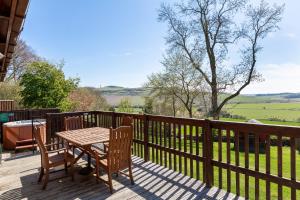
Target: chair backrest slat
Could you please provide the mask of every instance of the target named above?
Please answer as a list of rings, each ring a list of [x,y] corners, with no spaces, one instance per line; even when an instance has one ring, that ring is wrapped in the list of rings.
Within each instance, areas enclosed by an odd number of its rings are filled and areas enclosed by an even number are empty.
[[[41,131],[42,127],[36,126],[34,128],[34,137],[39,148],[41,154],[42,166],[44,166],[48,164],[48,156],[46,152],[47,152],[47,150],[43,142],[41,135]]]
[[[133,118],[129,116],[126,116],[122,117],[121,127],[122,126],[133,126]]]
[[[110,130],[110,136],[108,152],[108,165],[112,173],[121,170],[128,168],[130,164],[131,160],[131,147],[133,139],[133,131],[131,126],[122,126],[118,128]]]
[[[65,117],[64,120],[64,125],[65,131],[71,130],[82,129],[83,127],[83,121],[81,117],[80,116],[76,116],[74,117]]]

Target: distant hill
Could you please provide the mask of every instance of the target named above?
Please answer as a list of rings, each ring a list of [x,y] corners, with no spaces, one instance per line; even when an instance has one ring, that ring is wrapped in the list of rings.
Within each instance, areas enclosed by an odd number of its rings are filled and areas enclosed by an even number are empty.
[[[99,88],[87,87],[87,88],[98,92],[106,98],[109,104],[114,105],[118,105],[122,98],[129,98],[133,105],[140,106],[144,104],[144,97],[148,95],[150,91],[143,87],[133,88],[129,88],[118,86],[107,86]],[[281,103],[296,102],[300,102],[300,93],[273,93],[271,94],[248,94],[241,95],[231,100],[229,103],[233,104],[254,103]],[[220,98],[224,98],[229,95],[223,94]]]
[[[103,95],[110,95],[127,96],[144,96],[148,94],[147,89],[143,88],[144,87],[136,88],[126,88],[118,86],[108,86],[100,88],[99,89]]]

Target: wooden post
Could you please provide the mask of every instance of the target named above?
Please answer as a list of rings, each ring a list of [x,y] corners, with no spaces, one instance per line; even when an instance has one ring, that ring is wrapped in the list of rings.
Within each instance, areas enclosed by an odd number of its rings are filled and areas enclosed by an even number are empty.
[[[114,128],[115,130],[116,126],[116,116],[114,111],[112,111],[112,128]]]
[[[297,138],[295,139],[296,143],[296,150],[297,148],[300,152],[300,138]]]
[[[149,153],[148,138],[149,126],[148,115],[144,114],[144,160],[145,162],[149,161]]]
[[[53,130],[51,130],[52,124],[52,122],[50,114],[46,114],[46,144],[50,144],[52,143],[51,141],[52,135],[51,131]]]
[[[95,119],[94,125],[95,127],[99,127],[99,120],[98,122],[99,111],[94,111],[94,121]]]
[[[204,179],[207,187],[212,187],[213,169],[212,162],[212,147],[213,143],[212,136],[212,132],[209,119],[206,119],[205,121],[205,125],[204,129],[205,139],[203,144],[203,148],[205,148],[205,164],[204,162],[205,168],[205,177]]]

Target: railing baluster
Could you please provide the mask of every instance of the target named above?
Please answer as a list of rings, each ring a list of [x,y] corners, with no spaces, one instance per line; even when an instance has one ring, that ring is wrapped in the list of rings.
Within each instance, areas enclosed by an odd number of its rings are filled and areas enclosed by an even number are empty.
[[[193,131],[194,127],[190,125],[189,128],[189,145],[190,143],[189,150],[190,150],[189,153],[191,155],[193,155]],[[194,172],[193,167],[193,160],[194,159],[190,158],[190,176],[193,177],[194,177],[194,173],[192,172]]]
[[[164,138],[163,136],[164,140],[164,147],[167,147],[166,141],[167,143],[166,132],[166,124],[167,123],[163,122],[163,134]],[[167,151],[164,151],[164,166],[167,167]]]
[[[221,162],[222,162],[222,130],[220,129],[218,129],[218,161]],[[219,188],[223,189],[222,188],[222,168],[220,167],[218,168],[219,176]]]
[[[182,155],[181,142],[182,144],[181,139],[181,124],[179,124],[178,127],[179,131],[178,129],[179,144],[179,172],[182,173]]]
[[[227,152],[227,164],[229,165],[231,161],[231,157],[230,154],[231,156],[230,147],[230,131],[228,128],[226,131],[226,136]],[[229,167],[227,170],[227,191],[230,192],[231,190],[231,172]]]
[[[246,133],[244,133],[244,143],[245,159],[245,168],[248,169],[249,169],[249,135],[246,131]],[[245,177],[245,198],[248,199],[249,199],[249,176],[246,172]]]
[[[175,123],[173,125],[173,140],[174,138],[173,143],[173,149],[176,150],[177,150],[177,131],[176,129],[177,127]],[[176,154],[173,155],[174,159],[174,171],[177,171],[177,158]]]
[[[158,129],[159,131],[158,126],[157,124],[159,123],[156,121],[155,122],[155,144],[158,145]],[[159,154],[158,148],[154,148],[156,149],[156,163],[159,163],[159,157],[158,154],[159,156],[158,152]]]
[[[258,172],[259,170],[259,134],[257,133],[253,134],[255,135],[255,171]],[[255,199],[259,199],[259,178],[257,177],[255,177]]]
[[[295,137],[291,137],[290,139],[291,151],[290,157],[291,156],[290,160],[291,170],[291,179],[292,181],[296,181],[296,152]],[[294,186],[292,184],[291,193],[291,198],[292,200],[296,200],[296,190]]]
[[[235,165],[238,166],[240,165],[239,160],[239,131],[235,130],[234,132],[235,142]],[[240,193],[240,175],[237,171],[236,173],[236,193],[239,197]]]
[[[267,135],[266,140],[266,151],[265,149],[266,155],[266,174],[269,175],[270,175],[270,162],[271,164],[270,159],[270,135]],[[268,180],[266,180],[266,199],[269,200],[271,199],[270,196],[271,198],[270,191],[271,193],[270,188],[270,181]]]
[[[154,126],[155,128],[154,122],[155,121],[151,120],[151,143],[154,144]],[[154,146],[152,146],[152,162],[155,162],[155,156],[154,158],[155,155]]]
[[[171,134],[172,135],[171,123],[168,123],[168,146],[171,151],[172,144]],[[169,152],[169,168],[172,169],[172,154],[173,153]]]
[[[133,131],[134,131],[134,139],[137,139],[137,126],[136,128],[137,124],[134,122]],[[138,147],[137,149],[138,145],[137,143],[134,143],[134,154],[137,155],[138,151]],[[134,121],[134,118],[133,120]]]
[[[278,155],[277,153],[278,163],[277,161],[278,167],[278,177],[280,177],[281,179],[282,175],[282,136],[281,134],[277,137],[278,143],[278,153],[277,151]],[[278,186],[278,199],[282,200],[280,199],[282,199],[282,184],[279,183]]]
[[[162,124],[160,120],[159,123],[159,146],[162,147]],[[159,150],[160,161],[160,165],[163,165],[163,153],[161,147]]]
[[[199,128],[198,126],[194,127],[196,128],[196,155],[199,156]],[[201,161],[197,160],[196,161],[196,179],[198,180],[200,179],[200,175],[199,162]]]
[[[188,152],[187,151],[187,129],[185,124],[184,126],[184,153]],[[184,175],[187,175],[187,158],[188,157],[184,156]]]

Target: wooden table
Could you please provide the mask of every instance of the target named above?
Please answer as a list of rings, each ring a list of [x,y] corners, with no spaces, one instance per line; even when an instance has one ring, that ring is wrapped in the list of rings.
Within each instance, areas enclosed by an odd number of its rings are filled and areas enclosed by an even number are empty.
[[[107,142],[109,141],[109,137],[110,129],[106,128],[96,127],[92,127],[94,128],[87,128],[74,130],[59,132],[56,133],[56,135],[64,139],[68,142],[82,149],[84,149],[88,156],[88,164],[87,169],[86,169],[80,174],[88,174],[92,171],[91,164],[91,146],[94,144]],[[84,153],[83,151],[76,159],[76,162]]]

